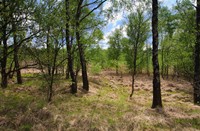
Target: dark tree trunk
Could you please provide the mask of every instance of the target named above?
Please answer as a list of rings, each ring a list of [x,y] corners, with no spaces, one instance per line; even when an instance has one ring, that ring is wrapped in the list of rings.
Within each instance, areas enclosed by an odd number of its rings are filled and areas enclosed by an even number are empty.
[[[2,88],[6,88],[8,83],[7,78],[6,68],[7,62],[7,42],[6,33],[5,35],[6,31],[3,29],[4,30],[3,37],[3,57],[1,63],[1,79],[2,83],[1,84]]]
[[[84,90],[89,91],[89,85],[87,73],[86,61],[84,55],[84,50],[83,45],[80,40],[80,24],[79,22],[81,14],[81,8],[83,1],[84,0],[80,0],[77,8],[76,17],[76,38],[78,46],[79,53],[80,59],[82,70],[82,74],[83,88]]]
[[[137,54],[139,42],[140,36],[140,29],[141,25],[139,24],[137,36],[136,43],[135,41],[134,46],[133,53],[134,51],[133,58],[133,67],[132,82],[132,91],[130,95],[131,98],[134,92],[134,86],[135,80],[136,70],[137,66],[136,68],[137,64],[136,66],[137,62]]]
[[[159,71],[158,54],[158,0],[152,0],[153,3],[152,4],[153,15],[152,18],[152,26],[153,42],[153,52],[152,50],[153,58],[152,57],[153,64],[153,99],[152,108],[161,107],[162,107],[161,93],[160,84],[160,76]]]
[[[81,64],[77,63],[76,68],[76,74],[75,72],[76,77],[77,77],[80,70],[80,65]]]
[[[14,44],[14,58],[15,66],[17,77],[17,82],[18,84],[22,84],[22,80],[20,67],[18,57],[19,46],[18,46],[16,33],[14,32],[13,40]],[[16,31],[16,26],[13,22],[13,30]]]
[[[130,99],[132,97],[134,93],[134,89],[135,77],[134,70],[132,73],[132,88],[130,96]]]
[[[53,87],[52,89],[53,85],[53,80],[51,78],[50,84],[48,88],[48,97],[47,95],[48,99],[48,102],[52,101]],[[53,79],[53,76],[52,77]]]
[[[196,16],[196,38],[195,49],[194,56],[195,54],[194,65],[194,82],[193,86],[194,90],[194,104],[200,104],[200,0],[197,0]]]
[[[8,76],[9,78],[12,79],[14,75],[14,73],[15,73],[14,70],[17,70],[15,69],[15,66],[12,65],[14,64],[14,58],[13,61],[11,63],[9,68],[8,71],[6,71],[11,73],[8,73]],[[11,72],[10,71],[11,71]]]
[[[120,74],[117,72],[119,72],[118,69],[118,61],[117,59],[116,66],[116,75]]]
[[[56,58],[57,60],[58,51],[57,47],[56,47],[54,55],[53,66],[50,73],[51,73],[50,76],[51,80],[50,78],[50,82],[48,90],[48,101],[49,103],[52,99],[53,91],[53,86],[55,73],[56,67]]]
[[[82,74],[83,88],[84,90],[89,91],[89,85],[87,73],[86,60],[85,62],[84,51],[83,46],[80,42],[80,35],[78,30],[76,33],[76,34],[78,46],[79,51],[80,59],[82,70]]]
[[[131,98],[134,93],[134,85],[135,81],[136,69],[137,55],[137,45],[138,45],[137,43],[134,47],[134,51],[133,62],[133,66],[132,79],[132,91],[130,95]]]
[[[16,73],[17,73],[17,82],[18,84],[22,84],[21,70],[20,69],[19,61],[18,61],[18,47],[17,47],[17,43],[14,42],[14,48],[16,48],[14,49],[14,61],[15,61],[15,69],[16,69]],[[14,39],[16,39],[16,36],[14,36]],[[14,41],[15,41],[15,40]]]
[[[68,59],[67,67],[66,67],[65,77],[66,79],[70,79],[69,59]],[[69,30],[69,24],[68,25],[66,25],[66,28],[68,26],[68,30]],[[73,41],[68,42],[71,43],[72,46]],[[67,47],[67,51],[68,51],[68,47],[66,46]],[[70,38],[68,38],[70,40]],[[69,18],[68,19],[69,20]],[[69,35],[69,34],[68,34]],[[69,37],[69,36],[68,36]]]
[[[51,71],[53,72],[50,72],[50,81],[48,89],[48,102],[50,102],[52,100],[53,90],[54,74],[54,68],[55,70],[54,66]],[[49,75],[49,74],[48,73],[48,75]]]
[[[7,31],[6,33],[7,26],[7,22],[8,21],[4,20],[5,22],[3,26],[2,33],[3,48],[2,50],[3,54],[1,62],[1,86],[2,88],[6,88],[8,83],[7,78],[6,68],[7,62],[7,39],[6,35]],[[5,5],[5,0],[3,1],[4,7]]]
[[[70,14],[69,10],[69,6],[70,6],[69,0],[65,0],[66,8],[66,15],[67,19],[66,26],[66,39],[67,49],[68,61],[68,65],[70,76],[72,81],[71,88],[71,93],[75,94],[76,92],[77,94],[77,82],[75,74],[73,70],[73,64],[72,49],[72,44],[70,42],[70,35],[69,26],[70,18],[69,14]]]
[[[170,78],[169,77],[169,65],[167,63],[166,68],[166,79]]]

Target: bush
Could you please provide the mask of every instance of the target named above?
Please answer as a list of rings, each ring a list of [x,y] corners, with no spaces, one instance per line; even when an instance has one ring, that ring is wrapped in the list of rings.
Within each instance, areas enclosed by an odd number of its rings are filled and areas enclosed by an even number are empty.
[[[91,69],[91,73],[94,74],[99,74],[101,72],[102,68],[99,64],[92,64]]]

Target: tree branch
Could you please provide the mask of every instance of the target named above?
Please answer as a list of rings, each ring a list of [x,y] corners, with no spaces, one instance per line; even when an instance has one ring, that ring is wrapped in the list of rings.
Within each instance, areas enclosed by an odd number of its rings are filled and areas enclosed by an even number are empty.
[[[13,72],[15,72],[22,69],[32,68],[37,65],[39,64],[36,63],[34,64],[28,65],[21,67],[17,69],[11,70],[10,70],[6,73],[9,74]]]
[[[87,14],[82,18],[81,18],[79,22],[81,22],[93,12],[97,9],[104,3],[108,0],[103,0],[105,1],[102,1],[99,5],[94,8]]]
[[[86,4],[80,7],[83,8],[87,6],[89,6],[98,2],[98,0],[97,0],[96,1]]]

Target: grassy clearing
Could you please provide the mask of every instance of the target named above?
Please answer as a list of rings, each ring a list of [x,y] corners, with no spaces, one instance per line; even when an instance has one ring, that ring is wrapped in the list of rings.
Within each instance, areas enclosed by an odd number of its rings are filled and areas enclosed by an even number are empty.
[[[136,81],[137,85],[135,93],[132,99],[129,98],[130,87],[124,86],[119,82],[118,77],[111,77],[103,76],[105,77],[95,76],[90,79],[90,85],[91,89],[89,93],[84,93],[80,89],[76,95],[71,95],[69,92],[69,81],[62,79],[56,82],[54,86],[54,94],[52,103],[46,103],[45,83],[40,78],[36,78],[35,75],[28,74],[23,85],[12,84],[10,87],[5,90],[0,89],[0,130],[137,130],[190,130],[200,130],[200,107],[194,105],[189,101],[183,101],[191,98],[190,94],[175,88],[186,88],[175,84],[174,87],[169,87],[167,81],[163,81],[162,90],[164,103],[164,109],[151,110],[151,103],[152,98],[151,79],[148,78],[144,83],[144,77],[138,77]],[[129,82],[126,80],[122,80],[122,82]]]

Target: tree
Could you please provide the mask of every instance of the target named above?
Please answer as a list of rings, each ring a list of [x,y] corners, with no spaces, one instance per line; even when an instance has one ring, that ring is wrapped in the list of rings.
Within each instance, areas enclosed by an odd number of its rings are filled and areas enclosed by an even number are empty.
[[[170,67],[173,67],[172,62],[174,58],[170,58],[171,55],[172,57],[172,48],[174,48],[173,42],[174,43],[173,37],[175,30],[177,27],[177,23],[176,18],[177,20],[177,16],[176,14],[172,14],[172,10],[171,10],[164,6],[159,8],[159,25],[160,37],[161,46],[160,44],[161,52],[161,61],[162,59],[161,66],[161,74],[163,79],[164,79],[166,75],[167,80],[168,79]]]
[[[108,54],[108,58],[114,61],[114,64],[116,69],[116,73],[118,76],[118,72],[119,64],[118,64],[120,57],[120,55],[122,51],[122,42],[121,44],[122,40],[122,34],[120,30],[121,29],[116,29],[113,34],[114,35],[109,36],[109,40],[108,45],[109,43]]]
[[[8,20],[8,15],[5,13],[4,15],[3,13],[1,30],[2,31],[1,34],[2,48],[2,52],[1,67],[1,86],[2,88],[6,88],[8,83],[7,78],[6,66],[7,64],[7,49],[8,51],[7,47],[8,49],[7,44],[7,38],[8,40],[7,36]],[[8,3],[4,0],[3,0],[2,4],[2,8],[4,8],[1,10],[9,10],[6,8]]]
[[[197,0],[196,15],[196,39],[195,48],[194,57],[195,55],[194,64],[194,81],[193,85],[194,91],[194,104],[200,104],[200,0]]]
[[[74,64],[73,63],[74,59],[73,61],[72,45],[72,41],[70,41],[70,9],[69,11],[70,7],[70,0],[65,0],[66,17],[66,23],[65,36],[66,34],[65,38],[66,40],[67,52],[68,62],[67,69],[69,72],[72,82],[71,87],[71,93],[73,93],[73,94],[77,92],[77,82],[75,74],[73,68]]]
[[[22,84],[22,80],[20,68],[18,55],[19,47],[16,45],[18,45],[17,42],[17,35],[15,34],[17,34],[16,30],[16,26],[14,22],[12,26],[13,26],[14,34],[13,35],[13,39],[14,47],[13,45],[14,51],[14,59],[15,67],[17,75],[17,82],[18,84]]]
[[[129,45],[127,45],[127,51],[130,52],[128,56],[126,57],[130,57],[127,61],[129,65],[129,69],[131,70],[132,76],[132,91],[130,95],[131,98],[134,92],[134,85],[136,72],[137,66],[138,53],[141,53],[143,49],[144,43],[147,40],[149,31],[149,26],[148,19],[145,19],[145,18],[144,14],[142,10],[138,8],[136,12],[129,15],[128,20],[129,20],[127,30],[127,34],[129,37]],[[133,59],[130,61],[128,60]]]
[[[2,41],[2,56],[0,60],[1,66],[1,84],[2,88],[6,88],[8,84],[8,77],[10,73],[17,72],[17,77],[18,83],[19,83],[23,82],[21,80],[20,69],[23,67],[19,68],[18,53],[20,47],[23,43],[29,41],[40,31],[32,29],[32,24],[28,24],[28,22],[27,22],[30,18],[32,14],[30,11],[31,10],[35,11],[34,7],[35,1],[17,0],[13,0],[12,2],[4,0],[3,0],[0,6],[1,13],[0,36],[0,41]],[[10,64],[10,68],[8,68],[8,59],[13,52],[14,54],[15,67],[16,68],[12,69],[12,64]],[[22,37],[18,38],[17,34],[20,36],[19,34],[22,33],[22,32],[26,34],[26,37]],[[13,42],[12,44],[8,44],[8,40],[12,39],[13,36]],[[29,32],[26,31],[29,30]]]
[[[87,73],[86,61],[85,56],[83,43],[81,41],[81,37],[80,33],[81,29],[80,26],[82,22],[96,10],[104,3],[108,0],[99,0],[93,1],[89,3],[88,1],[80,0],[77,2],[77,6],[75,16],[75,29],[76,39],[78,47],[80,60],[82,70],[82,74],[83,88],[84,90],[89,91],[89,85]],[[88,9],[89,9],[89,6],[93,6],[94,8],[91,9],[87,12],[83,12]]]
[[[85,56],[84,51],[83,44],[81,42],[80,29],[80,25],[81,19],[80,21],[81,17],[80,19],[82,12],[82,7],[81,7],[83,3],[83,0],[80,0],[78,3],[78,5],[75,18],[76,18],[76,38],[78,46],[80,61],[82,69],[82,73],[83,89],[85,89],[87,92],[89,89],[89,85],[87,71]]]
[[[38,5],[37,10],[34,17],[36,19],[35,28],[40,27],[42,31],[35,37],[34,41],[31,41],[30,45],[26,45],[26,50],[28,50],[31,57],[32,57],[32,61],[37,62],[38,66],[41,71],[43,75],[42,75],[45,81],[47,88],[47,100],[49,103],[52,99],[54,89],[53,89],[56,78],[57,78],[58,80],[59,76],[56,71],[59,66],[67,59],[62,57],[59,60],[59,55],[61,51],[61,48],[65,47],[64,46],[64,34],[65,22],[64,24],[65,19],[62,17],[60,17],[60,14],[64,12],[64,8],[63,3],[52,0],[53,1],[45,0],[43,2]]]
[[[150,75],[150,64],[151,50],[152,50],[150,46],[149,48],[149,46],[147,43],[145,48],[146,54],[146,72],[149,77]]]
[[[160,75],[159,71],[158,54],[158,0],[152,0],[152,27],[153,41],[152,45],[153,45],[152,57],[153,67],[153,99],[152,108],[161,107],[162,107],[161,91],[160,86]]]
[[[174,14],[175,19],[174,17],[175,24],[177,21],[178,23],[174,32],[171,41],[167,35],[163,42],[165,42],[166,47],[170,47],[170,52],[167,58],[169,57],[168,63],[171,67],[172,68],[173,66],[173,77],[183,77],[187,79],[188,80],[193,80],[194,76],[194,54],[196,30],[195,19],[195,11],[193,6],[192,5],[190,0],[182,0],[180,3],[179,1],[175,7],[174,6],[175,11],[172,12],[177,12],[178,13]]]

